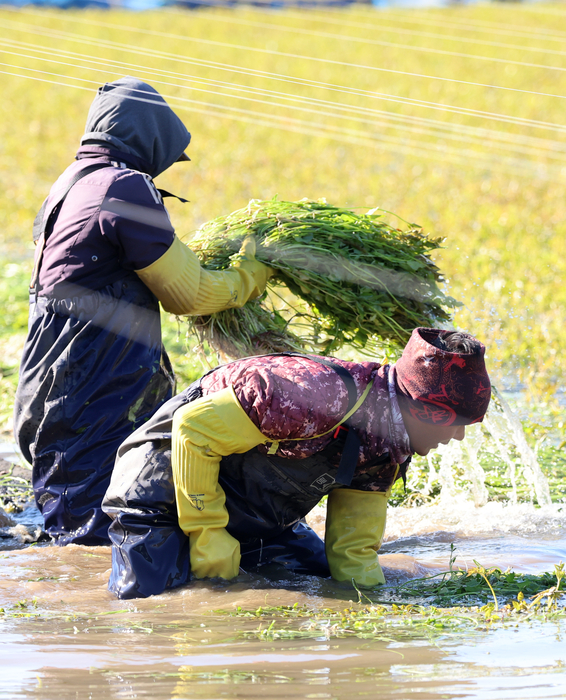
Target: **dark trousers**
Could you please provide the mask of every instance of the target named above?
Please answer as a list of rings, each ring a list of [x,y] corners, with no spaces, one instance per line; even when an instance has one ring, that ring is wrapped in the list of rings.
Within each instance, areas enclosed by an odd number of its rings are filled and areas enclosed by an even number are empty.
[[[151,596],[187,583],[191,580],[190,568],[189,539],[174,521],[166,523],[161,513],[148,513],[141,515],[125,514],[112,522],[109,532],[113,544],[112,553],[112,566],[109,590],[122,599]],[[330,576],[322,539],[304,522],[299,521],[273,537],[241,542],[241,567],[247,573],[261,573],[263,567],[271,565],[290,573],[326,577]]]
[[[109,536],[113,545],[112,566],[109,588],[118,598],[148,597],[185,584],[191,581],[189,539],[179,527],[171,462],[171,430],[173,415],[179,406],[200,396],[199,382],[197,382],[161,408],[148,423],[138,430],[120,448],[112,479],[103,503],[103,509],[112,519]],[[252,450],[244,454],[222,458],[219,482],[225,493],[229,521],[226,530],[240,542],[241,567],[246,573],[275,571],[330,577],[323,540],[301,520],[321,498],[323,493],[314,491],[305,497],[305,489],[299,484],[292,488],[290,479],[277,477],[282,471],[273,472],[272,458]],[[312,460],[294,460],[296,470],[308,483],[311,479]],[[326,458],[322,456],[322,464],[327,467]]]
[[[140,425],[149,419],[158,407],[172,396],[172,375],[164,365],[169,362],[162,350],[159,310],[156,299],[138,279],[118,283],[100,292],[85,290],[79,296],[62,299],[41,297],[31,302],[29,329],[22,360],[14,414],[14,433],[24,456],[33,466],[32,479],[36,502],[44,518],[46,531],[60,544],[76,543],[90,545],[109,544],[108,530],[111,520],[101,509],[102,500],[109,484],[118,447]]]

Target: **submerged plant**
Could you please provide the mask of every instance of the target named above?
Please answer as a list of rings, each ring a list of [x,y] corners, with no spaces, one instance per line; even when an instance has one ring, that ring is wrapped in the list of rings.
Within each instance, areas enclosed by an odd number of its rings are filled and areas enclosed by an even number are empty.
[[[346,344],[374,353],[385,350],[397,352],[404,346],[415,326],[435,326],[450,320],[450,310],[459,304],[438,289],[443,275],[428,256],[441,245],[441,238],[430,238],[414,223],[402,230],[385,223],[377,210],[363,214],[328,204],[324,200],[289,202],[275,198],[267,201],[251,200],[247,207],[207,223],[197,233],[191,244],[206,269],[222,270],[238,259],[238,251],[246,236],[254,235],[257,246],[256,258],[273,268],[274,274],[268,286],[270,293],[240,309],[232,309],[215,314],[193,318],[191,322],[199,337],[228,357],[283,351],[334,351]]]

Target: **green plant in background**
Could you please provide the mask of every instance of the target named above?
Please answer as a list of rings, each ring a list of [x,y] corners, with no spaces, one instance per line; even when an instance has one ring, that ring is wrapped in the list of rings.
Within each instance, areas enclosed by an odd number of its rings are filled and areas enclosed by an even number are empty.
[[[29,301],[29,281],[31,274],[31,266],[27,263],[13,263],[4,260],[0,267],[0,306],[2,310],[3,321],[0,325],[0,429],[8,430],[10,426],[21,350],[27,329]]]
[[[257,246],[256,258],[274,268],[271,284],[281,285],[305,303],[284,299],[280,309],[274,309],[270,299],[262,299],[241,309],[233,309],[191,321],[199,335],[222,353],[232,358],[267,352],[313,350],[327,354],[348,346],[366,354],[398,354],[408,340],[414,327],[437,326],[450,320],[449,310],[460,305],[438,289],[444,279],[429,255],[440,246],[441,239],[427,237],[417,225],[409,224],[405,230],[394,228],[383,220],[381,213],[358,214],[351,210],[329,204],[325,200],[289,202],[276,198],[266,201],[252,200],[245,208],[204,224],[190,243],[205,267],[216,270],[225,269],[238,258],[237,252],[247,234],[255,237]]]
[[[23,263],[16,263],[3,260],[0,264],[0,298],[2,302],[2,318],[3,322],[0,326],[0,338],[10,337],[15,334],[26,333],[28,321],[28,298],[29,282],[31,274],[31,266],[29,262]]]

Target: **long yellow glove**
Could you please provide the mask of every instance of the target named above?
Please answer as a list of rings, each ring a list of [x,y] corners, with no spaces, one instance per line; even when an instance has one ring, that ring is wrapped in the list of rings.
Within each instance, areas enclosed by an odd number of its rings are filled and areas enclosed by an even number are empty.
[[[193,315],[208,314],[230,308],[241,307],[250,299],[257,297],[264,291],[267,281],[272,273],[271,269],[251,256],[241,260],[229,269],[222,271],[211,271],[202,269],[195,253],[175,236],[172,245],[159,259],[147,267],[136,271],[140,278],[158,298],[166,311],[180,315],[189,314]]]
[[[238,270],[243,271],[251,275],[255,281],[256,287],[252,293],[250,298],[255,298],[261,295],[265,289],[268,279],[273,275],[274,270],[268,266],[256,260],[255,256],[256,252],[256,243],[255,239],[252,235],[248,235],[244,240],[239,251],[241,259],[233,264],[233,267]]]
[[[197,400],[178,409],[174,414],[172,430],[172,467],[180,527],[189,537],[191,569],[195,578],[218,577],[230,579],[238,575],[240,559],[240,543],[225,530],[229,517],[225,505],[225,495],[218,482],[221,456],[245,452],[259,444],[264,443],[266,439],[245,413],[232,388],[228,388]]]
[[[339,488],[331,491],[328,498],[325,543],[326,553],[332,578],[339,581],[355,581],[357,585],[364,587],[372,587],[378,584],[385,584],[385,579],[378,558],[377,551],[381,546],[385,529],[387,503],[390,492],[378,492]]]

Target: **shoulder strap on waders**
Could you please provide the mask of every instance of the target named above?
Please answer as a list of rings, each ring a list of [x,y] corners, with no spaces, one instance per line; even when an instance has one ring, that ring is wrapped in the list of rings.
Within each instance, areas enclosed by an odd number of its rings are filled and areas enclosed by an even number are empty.
[[[289,439],[290,442],[297,441],[311,440],[339,430],[348,419],[360,408],[375,382],[370,381],[359,399],[357,400],[357,390],[354,379],[347,369],[329,360],[297,352],[282,352],[280,353],[271,353],[255,356],[256,358],[278,356],[302,357],[331,368],[340,376],[346,386],[348,394],[348,410],[341,420],[334,426],[324,433],[305,438]],[[335,481],[340,484],[349,486],[352,480],[357,465],[360,443],[359,437],[353,429],[346,428],[347,434]],[[276,454],[280,441],[272,441],[267,453],[271,455]],[[201,379],[222,367],[229,365],[247,358],[239,358],[208,371]]]
[[[109,163],[99,163],[93,164],[77,172],[70,180],[66,188],[51,205],[51,208],[47,216],[45,216],[47,208],[47,198],[44,202],[34,221],[33,228],[33,239],[38,248],[31,280],[30,285],[30,293],[34,293],[37,296],[39,284],[39,273],[44,249],[49,233],[46,233],[50,223],[54,222],[63,202],[69,193],[72,187],[80,180],[86,176],[100,169],[113,166]]]
[[[336,425],[323,433],[306,438],[301,438],[285,440],[287,442],[310,440],[326,435],[334,431],[338,431],[349,418],[361,407],[376,380],[369,382],[361,396],[357,400],[357,390],[354,379],[347,369],[331,361],[301,353],[293,352],[282,352],[253,356],[257,358],[279,356],[302,357],[331,368],[340,376],[346,386],[348,394],[348,408],[346,413]],[[347,429],[347,434],[335,481],[341,485],[349,486],[353,478],[358,459],[360,443],[359,437],[353,429]],[[201,380],[218,369],[247,358],[240,358],[210,370],[202,376]],[[271,455],[276,453],[281,441],[272,441],[267,453]]]
[[[373,385],[373,381],[369,382],[359,399],[357,399],[357,390],[353,377],[347,369],[328,360],[298,353],[280,353],[291,356],[304,357],[333,369],[343,380],[348,392],[348,410],[341,420],[334,426],[323,433],[306,438],[299,438],[289,441],[298,441],[311,440],[328,434],[339,429],[363,404]],[[360,443],[359,437],[353,429],[347,429],[347,435],[341,457],[335,482],[349,487],[353,478],[358,459]],[[267,454],[275,454],[279,446],[279,441],[272,441]]]

